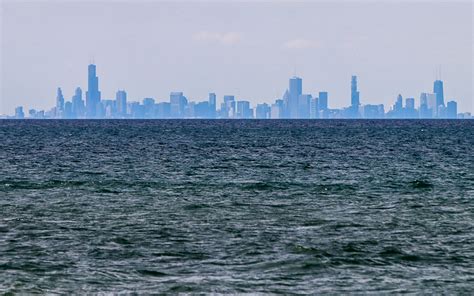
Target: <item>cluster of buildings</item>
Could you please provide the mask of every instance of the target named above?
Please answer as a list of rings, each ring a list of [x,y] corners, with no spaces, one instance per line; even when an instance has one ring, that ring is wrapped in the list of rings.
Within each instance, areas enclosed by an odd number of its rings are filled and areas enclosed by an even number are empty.
[[[82,89],[78,86],[70,101],[65,100],[61,87],[57,89],[56,106],[47,111],[31,109],[26,116],[22,106],[15,108],[15,115],[10,118],[57,119],[171,119],[177,118],[232,119],[320,119],[367,118],[371,119],[394,118],[472,118],[470,113],[457,113],[457,104],[453,99],[445,104],[443,85],[442,80],[436,80],[434,84],[433,93],[421,93],[418,108],[415,105],[415,99],[398,96],[393,106],[386,112],[383,104],[375,105],[361,105],[360,100],[360,93],[358,89],[356,76],[352,76],[350,106],[342,109],[332,109],[328,107],[329,92],[320,91],[317,95],[303,94],[302,79],[298,77],[294,77],[289,80],[289,87],[284,93],[282,97],[275,100],[272,104],[262,103],[252,107],[248,100],[238,100],[232,95],[224,95],[221,104],[217,104],[217,97],[215,93],[210,93],[207,99],[199,102],[189,101],[182,92],[170,92],[169,102],[158,102],[153,98],[145,98],[140,102],[128,100],[126,91],[118,90],[114,99],[103,99],[99,87],[99,79],[96,72],[96,65],[90,64],[88,68],[88,88],[85,94],[85,101]]]

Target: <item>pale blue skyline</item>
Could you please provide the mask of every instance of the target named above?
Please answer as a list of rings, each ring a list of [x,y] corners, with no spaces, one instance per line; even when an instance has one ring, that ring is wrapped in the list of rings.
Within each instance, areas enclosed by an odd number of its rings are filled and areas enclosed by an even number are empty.
[[[87,88],[87,64],[93,60],[97,66],[102,98],[114,98],[117,89],[126,89],[130,101],[153,97],[158,101],[168,101],[170,91],[183,91],[188,98],[198,101],[207,98],[209,92],[215,92],[220,103],[224,95],[234,95],[255,104],[281,97],[287,86],[288,78],[295,74],[303,78],[303,92],[315,94],[321,91],[329,91],[329,107],[338,108],[350,105],[350,81],[352,75],[357,75],[361,104],[381,103],[391,106],[400,92],[405,97],[414,97],[418,106],[420,92],[433,92],[433,81],[437,78],[436,69],[441,66],[446,101],[457,99],[459,112],[473,112],[473,55],[472,2],[421,2],[413,3],[389,1],[383,3],[367,2],[261,2],[257,3],[239,2],[230,3],[193,1],[176,3],[151,1],[127,2],[101,1],[76,2],[40,1],[32,2],[2,1],[1,83],[0,114],[11,114],[15,106],[22,105],[26,108],[46,109],[54,105],[57,87],[61,87],[66,98],[70,99],[76,87]]]

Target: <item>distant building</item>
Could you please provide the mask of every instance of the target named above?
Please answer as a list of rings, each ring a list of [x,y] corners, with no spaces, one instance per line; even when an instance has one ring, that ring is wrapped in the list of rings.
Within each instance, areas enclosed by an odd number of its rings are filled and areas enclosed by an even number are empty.
[[[300,117],[298,116],[299,106],[299,99],[301,94],[302,96],[302,79],[298,77],[294,76],[296,77],[292,77],[289,81],[289,112],[290,118],[294,119]]]
[[[82,91],[80,87],[77,87],[74,95],[72,98],[72,117],[75,118],[81,118],[86,115],[85,114],[85,106],[84,102],[82,98]]]
[[[443,81],[439,80],[437,80],[434,82],[433,93],[435,94],[436,100],[436,108],[437,110],[439,106],[445,106],[444,101],[444,94],[443,85]]]
[[[15,108],[15,119],[24,119],[25,115],[24,117],[23,107],[21,106]]]
[[[216,100],[216,94],[214,93],[209,93],[208,103],[209,113],[209,118],[216,118],[216,105],[217,107]]]
[[[220,117],[225,119],[228,118],[234,118],[235,116],[236,108],[235,97],[232,95],[224,95],[223,101],[221,108],[221,113]]]
[[[357,76],[352,76],[351,81],[351,105],[347,111],[348,114],[350,118],[357,118],[359,117],[358,110],[359,112],[360,100],[360,93],[358,90],[357,80]]]
[[[446,113],[446,117],[450,119],[456,119],[457,117],[457,105],[456,101],[452,100],[447,103]]]
[[[182,92],[171,92],[170,95],[170,109],[171,107],[170,114],[171,118],[184,118],[184,110],[187,104],[188,103],[186,98],[183,94]]]
[[[99,104],[101,99],[101,94],[99,90],[99,79],[96,74],[96,65],[90,64],[88,67],[88,90],[86,93],[86,107],[87,111],[86,114],[88,118],[99,118],[102,112],[101,107]]]
[[[297,117],[294,118],[305,119],[309,119],[310,117],[310,107],[312,96],[309,94],[301,94],[298,98],[298,108]]]
[[[273,119],[277,119],[286,118],[283,113],[284,101],[282,100],[276,100],[274,104],[271,105],[271,111],[270,118]]]
[[[62,118],[63,116],[64,108],[64,104],[65,102],[63,94],[61,88],[58,87],[57,89],[56,104],[56,117],[58,118]]]
[[[382,105],[364,105],[362,109],[362,114],[361,114],[363,118],[372,119],[380,119],[384,118],[384,106]]]
[[[127,114],[127,94],[125,90],[118,90],[116,93],[116,101],[117,113],[117,117],[122,118],[124,118]]]
[[[269,119],[271,114],[271,107],[266,103],[262,103],[264,104],[258,104],[256,107],[256,119]]]

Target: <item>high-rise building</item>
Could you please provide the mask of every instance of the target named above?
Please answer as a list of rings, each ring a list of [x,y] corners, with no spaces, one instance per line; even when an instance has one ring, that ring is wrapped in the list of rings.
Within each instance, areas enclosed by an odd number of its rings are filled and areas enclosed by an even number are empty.
[[[99,104],[101,99],[101,94],[99,90],[99,79],[96,73],[96,65],[90,64],[88,67],[88,90],[86,93],[86,105],[87,111],[86,113],[87,117],[92,118],[100,116],[101,108]]]
[[[446,114],[447,112],[447,118],[454,119],[458,118],[457,117],[457,105],[456,101],[452,100],[447,103]]]
[[[285,104],[283,100],[276,100],[274,104],[271,105],[271,111],[270,118],[273,119],[277,119],[286,118],[284,112],[284,106]]]
[[[428,98],[427,93],[421,93],[420,97],[419,116],[421,118],[432,118],[432,113],[429,109],[428,104]]]
[[[310,103],[310,118],[314,119],[319,118],[319,111],[320,113],[319,104],[319,98],[315,97],[316,98],[311,98]]]
[[[427,93],[426,96],[428,107],[431,117],[432,118],[436,118],[438,114],[437,111],[438,111],[436,99],[436,94]]]
[[[209,93],[208,101],[209,115],[207,115],[211,118],[216,118],[216,94],[214,93]]]
[[[144,98],[143,101],[144,113],[144,117],[147,118],[154,118],[155,116],[155,100],[152,98]]]
[[[116,100],[117,116],[121,118],[125,117],[127,113],[127,94],[125,90],[118,90],[116,93]]]
[[[356,118],[358,117],[358,113],[360,102],[360,92],[358,91],[357,80],[357,76],[352,76],[351,81],[351,103],[350,112],[351,117]]]
[[[296,77],[292,77],[289,81],[289,114],[290,118],[298,118],[299,104],[299,98],[301,94],[302,96],[302,79],[298,77],[294,76]]]
[[[221,118],[234,118],[235,116],[236,107],[235,102],[235,97],[232,95],[224,95],[223,101],[221,108]]]
[[[252,115],[249,101],[238,101],[237,103],[236,118],[243,119],[248,119],[252,118]]]
[[[327,110],[328,108],[328,92],[319,92],[319,101],[318,99],[319,105],[319,110]]]
[[[301,94],[298,98],[298,108],[297,117],[295,118],[305,119],[309,119],[310,117],[311,111],[310,113],[312,95],[308,94]]]
[[[413,98],[406,98],[405,101],[405,118],[417,118],[418,116],[417,111],[415,108],[415,99]]]
[[[64,96],[63,96],[61,88],[58,87],[57,89],[56,104],[56,117],[60,118],[63,117],[64,107]]]
[[[17,107],[15,109],[15,118],[18,119],[23,119],[24,117],[23,107],[21,106]]]
[[[444,97],[443,82],[440,80],[436,80],[434,83],[433,92],[436,96],[436,108],[437,110],[440,105],[444,106]]]
[[[183,118],[184,116],[184,110],[187,104],[188,103],[186,98],[183,94],[183,92],[171,92],[170,95],[170,114],[171,118]]]
[[[256,109],[256,119],[269,119],[270,117],[271,108],[268,104],[264,103],[262,104],[257,104]]]
[[[74,95],[72,98],[72,117],[75,118],[82,118],[84,114],[85,110],[85,107],[84,102],[82,98],[82,91],[80,87],[77,87]]]
[[[61,118],[70,119],[75,118],[73,117],[72,106],[72,102],[69,102],[69,101],[64,104],[64,110],[63,117]]]

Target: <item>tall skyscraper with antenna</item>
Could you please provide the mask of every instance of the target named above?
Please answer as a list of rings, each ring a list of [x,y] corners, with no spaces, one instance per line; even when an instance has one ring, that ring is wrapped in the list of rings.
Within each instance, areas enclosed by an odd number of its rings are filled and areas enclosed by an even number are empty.
[[[358,90],[357,83],[357,76],[352,76],[351,81],[351,98],[350,117],[357,118],[358,116],[358,111],[360,103],[360,94]]]
[[[96,74],[96,65],[90,64],[88,67],[88,90],[86,93],[86,101],[87,117],[92,118],[96,117],[99,105],[101,98],[101,94],[99,90],[99,79]]]
[[[439,80],[436,80],[434,83],[433,92],[436,96],[436,108],[438,108],[440,106],[444,106],[444,94],[443,85],[443,81]]]

